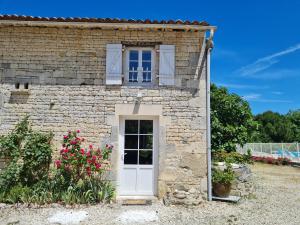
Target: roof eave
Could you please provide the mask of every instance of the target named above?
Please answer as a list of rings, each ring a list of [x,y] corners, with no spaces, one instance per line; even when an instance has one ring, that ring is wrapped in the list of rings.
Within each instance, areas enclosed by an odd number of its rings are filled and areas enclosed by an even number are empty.
[[[65,27],[88,28],[100,28],[105,29],[138,30],[142,29],[167,30],[174,30],[197,31],[216,30],[216,26],[212,26],[183,24],[151,24],[129,23],[108,23],[86,22],[66,22],[44,21],[31,21],[11,20],[0,20],[0,26],[21,26],[44,27]]]

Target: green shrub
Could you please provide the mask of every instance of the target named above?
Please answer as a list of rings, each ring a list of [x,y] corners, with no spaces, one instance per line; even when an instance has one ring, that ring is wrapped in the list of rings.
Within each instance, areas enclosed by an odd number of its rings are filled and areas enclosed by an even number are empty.
[[[213,157],[213,161],[218,162],[234,163],[241,164],[252,164],[251,153],[248,149],[247,154],[244,155],[237,152],[229,152],[229,153],[225,151],[221,151],[213,152],[212,159]]]
[[[17,185],[26,186],[31,186],[43,178],[47,178],[48,174],[49,166],[51,162],[51,152],[52,154],[51,142],[53,135],[50,133],[33,132],[29,124],[28,117],[25,117],[16,127],[12,132],[7,135],[0,138],[0,157],[4,157],[8,159],[8,164],[2,171],[0,175],[0,191],[6,191]]]
[[[29,198],[30,194],[31,196],[31,192],[30,188],[26,187],[22,187],[21,185],[18,185],[13,187],[7,192],[2,192],[0,197],[2,202],[13,204],[18,203],[28,202]]]
[[[51,157],[52,152],[51,143],[53,135],[50,133],[44,133],[33,131],[30,127],[28,117],[25,117],[16,127],[12,132],[5,136],[0,136],[0,157],[4,157],[9,159],[9,163],[0,174],[0,202],[13,203],[28,203],[47,204],[53,202],[61,202],[67,204],[82,204],[104,202],[109,202],[114,198],[115,190],[111,182],[106,179],[106,175],[110,168],[110,157],[113,147],[112,145],[107,145],[103,148],[94,149],[91,144],[87,150],[81,147],[84,138],[78,137],[79,130],[73,132],[69,131],[67,135],[64,135],[61,154],[59,159],[55,161],[55,168],[50,169]]]
[[[232,166],[227,165],[227,167],[222,171],[221,169],[217,168],[213,168],[212,173],[212,182],[215,183],[225,184],[229,184],[233,182],[235,178],[234,172],[231,167]]]
[[[69,131],[67,135],[64,135],[63,140],[62,148],[59,159],[55,161],[56,168],[55,175],[52,182],[54,183],[53,188],[55,195],[59,197],[61,192],[61,201],[67,204],[109,202],[114,196],[115,189],[110,182],[106,179],[106,175],[110,168],[110,157],[113,147],[112,145],[106,145],[103,149],[95,148],[91,144],[87,150],[81,147],[82,142],[84,142],[84,138],[80,137],[79,136],[80,131],[78,130],[73,132]]]

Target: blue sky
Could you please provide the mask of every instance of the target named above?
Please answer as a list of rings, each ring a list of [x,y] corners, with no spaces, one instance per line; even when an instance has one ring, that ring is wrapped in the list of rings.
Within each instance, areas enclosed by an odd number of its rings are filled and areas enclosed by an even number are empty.
[[[212,80],[219,85],[227,86],[231,92],[237,93],[248,100],[254,113],[259,113],[267,110],[271,110],[283,113],[300,108],[300,30],[299,26],[300,18],[300,0],[294,0],[283,1],[279,0],[260,0],[243,1],[239,0],[199,1],[168,1],[156,0],[146,1],[116,0],[112,1],[88,0],[81,1],[45,0],[0,0],[0,14],[16,14],[42,16],[102,17],[165,19],[204,20],[218,27],[214,40],[215,46],[212,57]]]

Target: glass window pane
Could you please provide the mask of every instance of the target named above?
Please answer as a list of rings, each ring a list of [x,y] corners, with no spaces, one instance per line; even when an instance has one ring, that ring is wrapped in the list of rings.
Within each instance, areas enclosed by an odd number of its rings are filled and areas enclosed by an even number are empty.
[[[138,62],[134,61],[130,61],[129,64],[129,70],[132,71],[136,71],[138,67]]]
[[[143,71],[151,71],[151,62],[142,62]]]
[[[138,120],[125,120],[125,134],[138,134]]]
[[[138,162],[137,163],[138,155],[138,150],[125,150],[124,155],[124,164],[137,164]]]
[[[138,149],[138,135],[125,135],[125,149]]]
[[[153,120],[140,120],[140,134],[152,134],[153,132]]]
[[[152,144],[153,136],[151,135],[140,135],[139,138],[139,148],[142,149],[152,149]]]
[[[142,60],[151,60],[151,51],[143,51],[142,54]]]
[[[152,158],[153,158],[152,156],[153,152],[151,151],[139,151],[139,164],[148,165],[152,165]]]
[[[136,72],[129,72],[129,82],[137,82],[138,80],[138,73]]]
[[[129,59],[132,60],[138,60],[138,51],[135,50],[131,50],[130,53]]]
[[[143,82],[151,82],[151,72],[143,72]]]

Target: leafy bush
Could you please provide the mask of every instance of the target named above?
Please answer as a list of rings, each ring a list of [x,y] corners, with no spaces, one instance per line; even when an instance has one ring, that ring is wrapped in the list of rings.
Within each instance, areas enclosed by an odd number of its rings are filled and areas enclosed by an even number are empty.
[[[283,157],[276,158],[271,157],[257,156],[252,156],[252,160],[256,162],[260,162],[269,164],[280,165],[289,165],[291,164],[291,160],[288,158],[284,158],[286,157],[282,158]]]
[[[235,178],[234,171],[233,171],[231,166],[227,165],[225,169],[223,170],[222,170],[218,168],[213,168],[212,173],[212,182],[215,183],[225,184],[229,184],[233,182]]]
[[[32,131],[32,130],[29,124],[28,117],[26,117],[19,123],[18,123],[15,129],[7,135],[0,137],[0,157],[8,158],[8,164],[0,175],[0,191],[9,191],[13,187],[18,185],[30,187],[40,180],[47,178],[50,164],[51,162],[51,152],[52,154],[51,142],[53,135],[50,133],[43,133]]]
[[[84,203],[93,203],[110,201],[114,196],[114,192],[115,190],[109,181],[107,181],[105,176],[110,169],[110,157],[113,147],[112,145],[106,145],[103,149],[95,148],[90,144],[88,149],[81,148],[81,144],[85,141],[84,138],[78,137],[80,131],[78,130],[73,132],[69,131],[67,135],[64,135],[63,140],[62,148],[60,152],[60,158],[55,161],[56,169],[53,181],[54,185],[54,192],[57,197],[61,194],[61,200],[67,204]]]
[[[59,174],[63,175],[64,177],[69,179],[71,183],[75,184],[81,179],[85,180],[87,177],[94,178],[98,177],[99,178],[108,170],[110,169],[110,165],[109,158],[113,147],[110,145],[106,145],[105,148],[101,149],[100,148],[94,149],[93,145],[89,145],[89,149],[87,150],[81,147],[81,143],[84,142],[84,138],[81,138],[77,136],[80,131],[78,130],[73,132],[69,131],[68,135],[64,135],[64,138],[62,148],[60,152],[60,159],[55,161],[56,166]]]
[[[229,153],[225,151],[219,151],[213,152],[212,159],[213,157],[213,161],[218,162],[225,162],[231,164],[229,163],[246,164],[251,164],[252,162],[250,149],[249,151],[248,149],[247,154],[244,155],[237,152],[229,152]]]
[[[13,131],[6,136],[0,137],[0,157],[6,157],[10,162],[0,174],[0,202],[11,203],[28,203],[47,204],[53,202],[61,202],[67,204],[80,204],[104,202],[109,202],[114,198],[115,190],[111,182],[106,179],[106,175],[110,168],[110,157],[113,147],[112,145],[107,145],[101,149],[99,148],[95,149],[91,144],[87,150],[81,147],[84,138],[78,137],[79,130],[73,132],[69,131],[64,137],[59,159],[55,161],[55,168],[50,168],[52,151],[51,142],[53,135],[32,131],[29,125],[28,116],[19,123]]]

